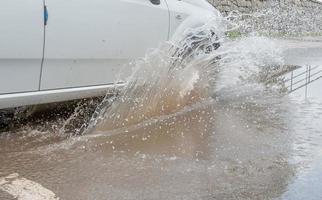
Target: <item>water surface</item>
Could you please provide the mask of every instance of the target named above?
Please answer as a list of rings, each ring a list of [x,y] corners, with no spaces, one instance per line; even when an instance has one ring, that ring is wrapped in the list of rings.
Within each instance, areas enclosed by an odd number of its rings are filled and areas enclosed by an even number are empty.
[[[195,101],[179,101],[176,95],[169,95],[175,99],[167,98],[166,105],[170,105],[167,109],[148,111],[149,117],[131,121],[131,118],[119,118],[129,123],[122,126],[122,123],[110,124],[99,124],[91,132],[81,136],[72,136],[61,126],[67,122],[62,118],[34,120],[11,129],[0,134],[0,177],[15,173],[30,180],[37,182],[55,193],[59,198],[68,200],[83,199],[220,199],[321,199],[322,161],[322,82],[318,81],[309,86],[307,99],[302,89],[290,95],[247,87],[240,87],[225,76],[231,72],[228,68],[220,77],[223,84],[218,86],[215,95],[199,98]],[[308,65],[322,65],[322,44],[318,42],[300,42],[292,40],[278,40],[286,49],[281,57],[285,59],[285,64]],[[15,199],[5,192],[0,191],[0,199]],[[249,66],[255,62],[246,62],[242,65]],[[199,97],[201,93],[188,93]],[[257,56],[258,62],[263,57]],[[245,53],[243,58],[248,58]],[[190,80],[194,80],[192,75]]]

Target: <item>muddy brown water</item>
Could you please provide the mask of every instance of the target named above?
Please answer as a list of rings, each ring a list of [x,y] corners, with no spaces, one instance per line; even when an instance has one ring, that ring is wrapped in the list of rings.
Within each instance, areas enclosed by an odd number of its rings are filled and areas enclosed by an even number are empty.
[[[81,136],[64,135],[60,130],[65,118],[58,117],[50,120],[37,120],[17,126],[0,134],[0,177],[16,173],[23,177],[38,183],[55,193],[62,200],[111,199],[229,199],[322,199],[322,175],[322,82],[317,82],[309,88],[309,98],[305,100],[302,91],[286,96],[266,94],[256,95],[252,98],[248,96],[235,96],[219,99],[206,99],[173,114],[153,118],[140,124],[114,130],[105,130],[104,126],[87,135]],[[322,43],[304,42],[302,44],[287,42],[290,47],[285,56],[287,62],[291,64],[322,64]],[[6,192],[0,191],[0,199],[16,199]],[[303,44],[308,45],[304,49]]]

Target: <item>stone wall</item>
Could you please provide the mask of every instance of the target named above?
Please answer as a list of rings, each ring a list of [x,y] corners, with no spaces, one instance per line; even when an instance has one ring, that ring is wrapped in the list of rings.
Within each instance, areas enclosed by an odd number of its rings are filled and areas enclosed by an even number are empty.
[[[266,5],[266,0],[207,0],[211,3],[219,10],[224,13],[231,12],[229,11],[237,10],[241,12],[250,12],[255,9],[257,9],[264,6],[265,3]]]
[[[241,15],[234,15],[237,21],[235,22],[240,25],[239,32],[243,33],[252,32],[257,32],[270,35],[317,35],[322,36],[322,3],[315,0],[208,0],[219,10],[225,15],[230,12],[235,10],[240,11]],[[244,15],[244,13],[249,14],[251,15]]]
[[[244,13],[247,12],[251,12],[255,11],[264,7],[275,5],[286,6],[295,6],[309,8],[313,8],[320,7],[322,13],[322,3],[316,0],[207,0],[211,3],[219,10],[224,13],[225,13],[229,12],[233,10],[237,10]]]

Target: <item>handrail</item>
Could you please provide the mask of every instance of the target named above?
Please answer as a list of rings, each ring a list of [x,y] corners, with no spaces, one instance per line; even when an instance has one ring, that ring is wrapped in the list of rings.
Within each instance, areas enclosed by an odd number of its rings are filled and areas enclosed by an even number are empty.
[[[299,80],[295,82],[294,81],[292,85],[295,85],[306,80],[308,78],[306,77],[304,78]],[[322,70],[321,70],[317,72],[316,72],[308,77],[309,78],[313,78],[315,76],[320,74],[321,72],[322,74]],[[289,87],[291,86],[286,86]]]
[[[298,77],[307,73],[306,71],[305,71],[301,73],[296,75],[297,76],[293,76],[293,80]],[[318,69],[319,66],[314,66],[316,67],[311,68],[311,71],[316,70],[314,69]],[[287,82],[291,80],[291,77],[290,79],[286,79],[285,82]],[[292,71],[298,70],[296,69]],[[321,69],[320,71],[322,71]]]
[[[308,85],[322,78],[322,70],[319,70],[319,66],[312,67],[310,66],[306,66],[306,68],[304,72],[301,72],[295,75],[294,74],[296,71],[304,68],[299,68],[292,70],[289,72],[291,77],[287,79],[283,80],[284,85],[289,85],[285,87],[288,91],[288,93],[291,93],[300,89],[304,87],[306,87],[305,94],[307,98],[308,86]]]
[[[307,84],[304,84],[288,92],[289,93],[291,93],[300,89],[308,85],[309,84],[310,84],[322,78],[322,76],[319,77],[311,81]]]

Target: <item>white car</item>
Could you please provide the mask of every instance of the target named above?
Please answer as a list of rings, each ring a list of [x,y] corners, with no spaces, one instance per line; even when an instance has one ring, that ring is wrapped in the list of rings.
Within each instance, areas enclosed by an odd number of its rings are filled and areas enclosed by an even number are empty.
[[[112,86],[116,75],[122,65],[132,60],[143,56],[149,48],[156,47],[162,42],[169,40],[176,32],[195,27],[200,26],[204,23],[218,11],[205,0],[0,0],[0,109],[70,100],[97,96],[102,95]]]

